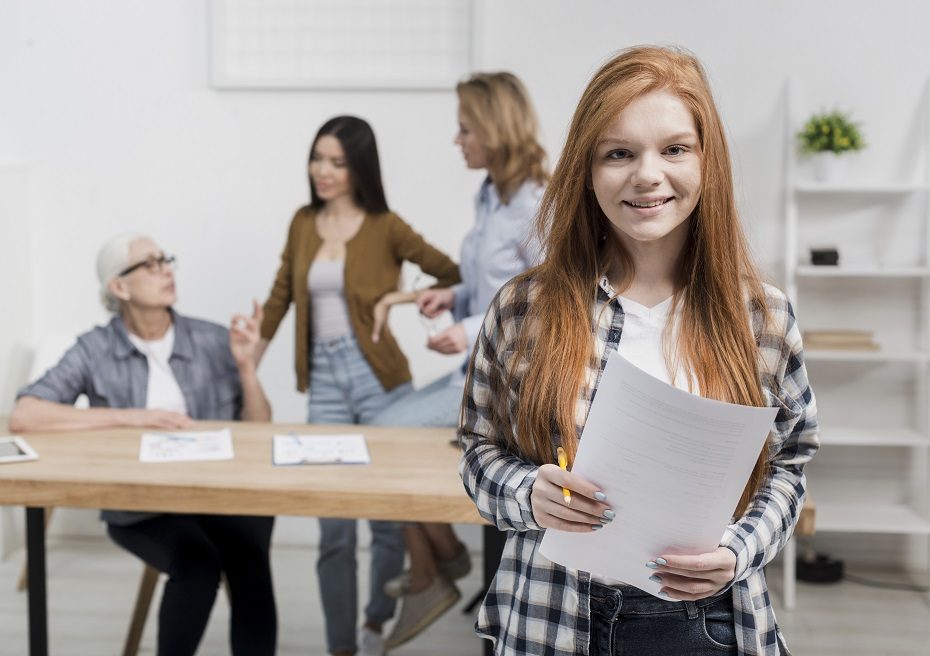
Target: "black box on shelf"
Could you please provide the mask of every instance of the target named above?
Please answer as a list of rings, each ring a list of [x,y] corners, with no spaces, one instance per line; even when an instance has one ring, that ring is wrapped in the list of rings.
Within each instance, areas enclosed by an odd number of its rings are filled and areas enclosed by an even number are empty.
[[[811,258],[811,263],[814,265],[821,265],[834,266],[838,265],[839,259],[838,249],[834,248],[810,248]]]

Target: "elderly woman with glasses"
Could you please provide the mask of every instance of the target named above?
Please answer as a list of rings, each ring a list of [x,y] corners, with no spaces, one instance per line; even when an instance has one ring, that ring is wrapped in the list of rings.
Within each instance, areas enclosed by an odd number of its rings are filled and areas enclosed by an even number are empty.
[[[215,323],[183,316],[172,309],[176,299],[173,257],[165,254],[152,239],[138,235],[122,235],[107,242],[96,258],[103,303],[114,315],[109,323],[83,334],[55,366],[20,392],[9,423],[14,432],[90,429],[129,426],[174,430],[189,427],[194,419],[270,421],[271,411],[255,372],[254,353],[259,341],[260,308],[256,305],[252,317],[236,315],[229,330]],[[230,651],[236,656],[274,654],[276,642],[276,616],[269,557],[273,517],[160,514],[106,510],[101,513],[111,539],[169,577],[160,606],[157,654],[164,656],[194,655],[205,630],[222,575],[226,577],[231,601]],[[72,405],[81,394],[88,396],[91,408],[78,409]]]

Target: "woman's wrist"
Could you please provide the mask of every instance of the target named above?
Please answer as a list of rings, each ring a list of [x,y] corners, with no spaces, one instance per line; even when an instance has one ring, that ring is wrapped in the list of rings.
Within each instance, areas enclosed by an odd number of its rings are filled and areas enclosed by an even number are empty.
[[[390,306],[401,303],[416,301],[417,292],[408,292],[392,291],[381,297],[378,302],[385,305]]]
[[[237,360],[236,363],[240,378],[254,377],[256,375],[257,367],[254,357],[250,356],[241,360]]]

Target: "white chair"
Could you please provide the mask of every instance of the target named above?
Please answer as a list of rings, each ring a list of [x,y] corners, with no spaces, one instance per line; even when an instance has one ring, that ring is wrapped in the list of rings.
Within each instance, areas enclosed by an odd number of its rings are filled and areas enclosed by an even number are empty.
[[[123,656],[136,656],[143,633],[148,613],[160,573],[149,565],[144,565],[143,573],[140,581],[133,612],[123,649]],[[28,369],[28,376],[24,376],[17,388],[40,377],[48,369],[56,363],[75,342],[75,333],[56,332],[46,338],[33,350],[31,360],[23,369]],[[24,564],[17,582],[17,591],[25,591],[28,585],[27,566]],[[47,530],[55,509],[50,507],[45,509],[45,521]],[[88,407],[88,399],[83,395],[75,402],[75,407],[84,408]]]
[[[31,357],[27,357],[26,367],[28,374],[24,376],[19,387],[37,379],[46,371],[60,360],[66,351],[74,345],[76,339],[74,332],[55,332],[44,339],[31,351]],[[17,584],[17,591],[23,592],[28,585],[27,570],[26,564],[24,562]],[[88,407],[86,396],[81,396],[76,400],[75,407]],[[54,508],[46,508],[45,523],[47,529],[53,513]]]

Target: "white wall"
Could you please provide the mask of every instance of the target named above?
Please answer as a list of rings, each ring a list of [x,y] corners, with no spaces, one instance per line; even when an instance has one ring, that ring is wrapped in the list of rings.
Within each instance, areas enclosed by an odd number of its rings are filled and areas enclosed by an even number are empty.
[[[370,120],[378,133],[389,203],[432,242],[454,254],[472,219],[471,199],[481,176],[465,170],[451,141],[455,130],[454,92],[220,92],[208,87],[206,3],[181,0],[54,2],[50,0],[3,0],[0,4],[0,166],[29,172],[26,224],[3,216],[0,258],[22,257],[28,242],[32,274],[19,280],[32,289],[32,300],[6,291],[2,306],[20,317],[37,342],[52,331],[81,331],[106,317],[96,305],[93,259],[97,246],[112,233],[132,229],[148,232],[180,257],[179,310],[221,322],[267,293],[293,210],[307,200],[305,169],[308,144],[319,124],[336,113],[356,113]],[[853,6],[843,1],[620,1],[480,0],[480,66],[514,71],[525,80],[537,104],[548,149],[555,159],[580,90],[600,62],[616,49],[637,43],[675,43],[695,51],[706,64],[731,138],[740,205],[757,256],[767,272],[780,272],[785,76],[800,75],[803,114],[826,107],[850,108],[863,123],[869,149],[854,162],[850,177],[879,181],[912,179],[921,173],[915,163],[918,100],[930,72],[929,6],[897,0]],[[294,392],[292,323],[288,319],[273,344],[261,373],[279,420],[302,420],[304,399]],[[427,354],[421,345],[426,336],[410,311],[393,318],[419,384],[453,366],[451,360]],[[16,338],[0,333],[0,359],[4,364]],[[11,233],[28,224],[31,241]]]

